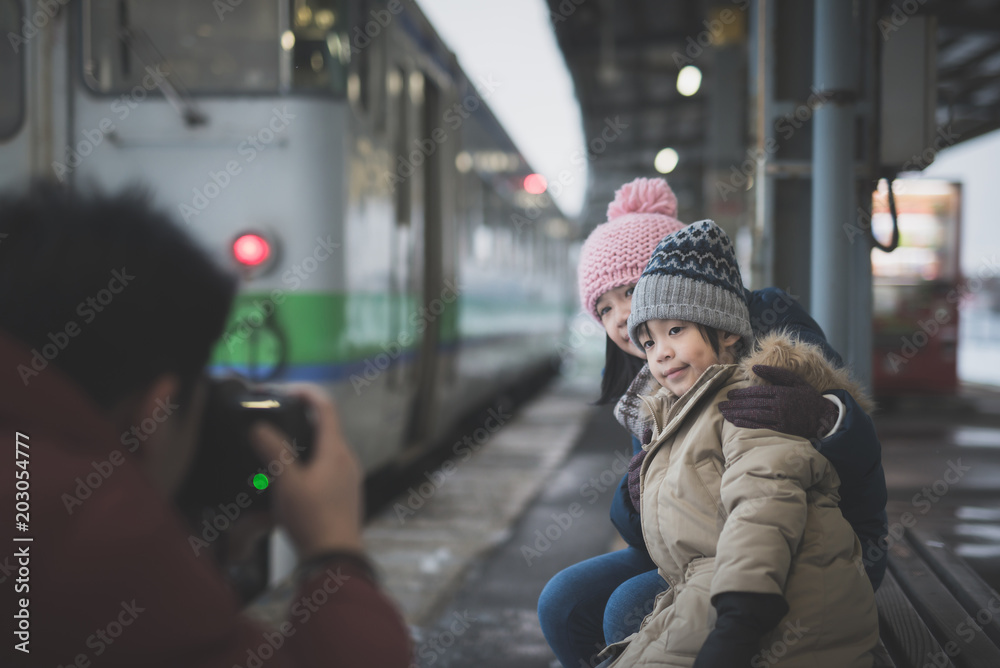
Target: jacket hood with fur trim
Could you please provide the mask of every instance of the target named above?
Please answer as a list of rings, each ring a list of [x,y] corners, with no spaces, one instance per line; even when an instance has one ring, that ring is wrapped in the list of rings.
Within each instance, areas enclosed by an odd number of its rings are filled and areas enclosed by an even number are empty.
[[[796,373],[822,394],[834,390],[846,390],[866,413],[871,413],[876,406],[862,387],[852,379],[847,367],[835,367],[827,360],[818,346],[801,341],[786,331],[776,331],[768,334],[759,339],[753,351],[739,363],[741,374],[753,385],[764,385],[769,384],[751,371],[754,365],[768,365],[783,368]]]
[[[847,368],[832,366],[818,346],[802,341],[787,331],[774,331],[764,336],[757,341],[752,352],[738,363],[740,375],[752,385],[765,385],[769,383],[755,374],[752,369],[756,365],[767,365],[783,368],[798,374],[811,386],[822,394],[834,390],[846,390],[866,413],[874,411],[874,404],[862,387],[852,379]],[[677,398],[654,379],[647,362],[640,371],[616,406],[614,412],[620,424],[642,441],[646,431],[652,428],[652,419],[640,398],[645,395],[665,394],[672,398]]]

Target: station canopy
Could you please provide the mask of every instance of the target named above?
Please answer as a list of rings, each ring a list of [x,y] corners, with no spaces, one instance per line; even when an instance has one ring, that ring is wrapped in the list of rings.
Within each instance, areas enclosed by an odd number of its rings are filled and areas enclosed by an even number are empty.
[[[672,147],[681,157],[677,170],[665,175],[679,197],[683,221],[702,207],[711,96],[721,92],[710,84],[720,61],[713,52],[721,46],[738,47],[742,56],[742,96],[746,96],[749,61],[753,58],[749,37],[753,22],[751,0],[547,0],[556,36],[571,73],[582,110],[585,140],[590,145],[592,178],[583,215],[585,229],[601,221],[617,187],[638,176],[657,176],[653,163],[659,150]],[[885,20],[916,14],[937,17],[937,125],[950,126],[963,142],[1000,127],[1000,0],[897,0],[883,3]],[[703,76],[701,88],[692,96],[681,95],[677,87],[679,69],[690,62],[700,69]],[[788,12],[787,3],[812,3],[807,0],[769,0],[776,3],[778,30],[789,30],[787,17],[793,12],[798,20],[812,17],[811,10]],[[627,126],[614,141],[598,141],[609,122]],[[750,141],[750,125],[744,120],[748,146]]]

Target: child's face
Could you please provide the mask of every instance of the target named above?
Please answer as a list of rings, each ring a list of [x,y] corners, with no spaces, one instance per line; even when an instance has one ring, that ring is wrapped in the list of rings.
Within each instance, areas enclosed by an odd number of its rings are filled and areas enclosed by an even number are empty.
[[[709,367],[720,362],[714,350],[697,325],[688,321],[676,320],[649,320],[639,332],[639,339],[654,377],[658,383],[678,396],[683,395]],[[726,350],[740,339],[738,335],[725,333],[720,336],[720,351]]]
[[[618,287],[602,294],[596,302],[595,308],[610,339],[624,352],[639,358],[644,358],[644,353],[634,345],[629,337],[627,327],[627,320],[631,310],[631,298],[636,284],[631,284]]]

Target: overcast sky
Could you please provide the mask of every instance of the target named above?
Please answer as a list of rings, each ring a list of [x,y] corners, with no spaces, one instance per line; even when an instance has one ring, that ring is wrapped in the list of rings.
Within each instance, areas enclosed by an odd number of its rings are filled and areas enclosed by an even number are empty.
[[[545,0],[418,0],[419,5],[471,78],[490,77],[501,84],[488,100],[488,104],[515,142],[524,157],[551,182],[564,170],[570,171],[570,182],[555,199],[567,216],[576,217],[582,209],[588,177],[585,169],[571,163],[572,155],[584,152],[584,140],[579,105],[575,97],[572,81],[556,41]]]

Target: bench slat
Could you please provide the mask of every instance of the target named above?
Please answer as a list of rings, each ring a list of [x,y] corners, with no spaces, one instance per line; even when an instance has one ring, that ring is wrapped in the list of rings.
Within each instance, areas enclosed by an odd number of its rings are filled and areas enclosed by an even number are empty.
[[[1000,651],[984,633],[979,633],[968,624],[969,614],[909,543],[899,540],[890,549],[889,566],[900,588],[943,647],[943,653],[924,654],[923,663],[915,665],[941,665],[946,655],[960,668],[979,668],[983,666],[1000,666]]]
[[[876,596],[881,640],[898,668],[922,668],[927,662],[927,656],[941,656],[944,650],[930,632],[913,606],[909,601],[890,570],[885,576]],[[941,664],[941,668],[955,668],[951,660]]]
[[[994,590],[962,559],[946,546],[943,540],[936,533],[912,529],[906,533],[915,550],[929,565],[937,576],[964,607],[979,628],[983,630],[995,644],[1000,645],[1000,595]]]

